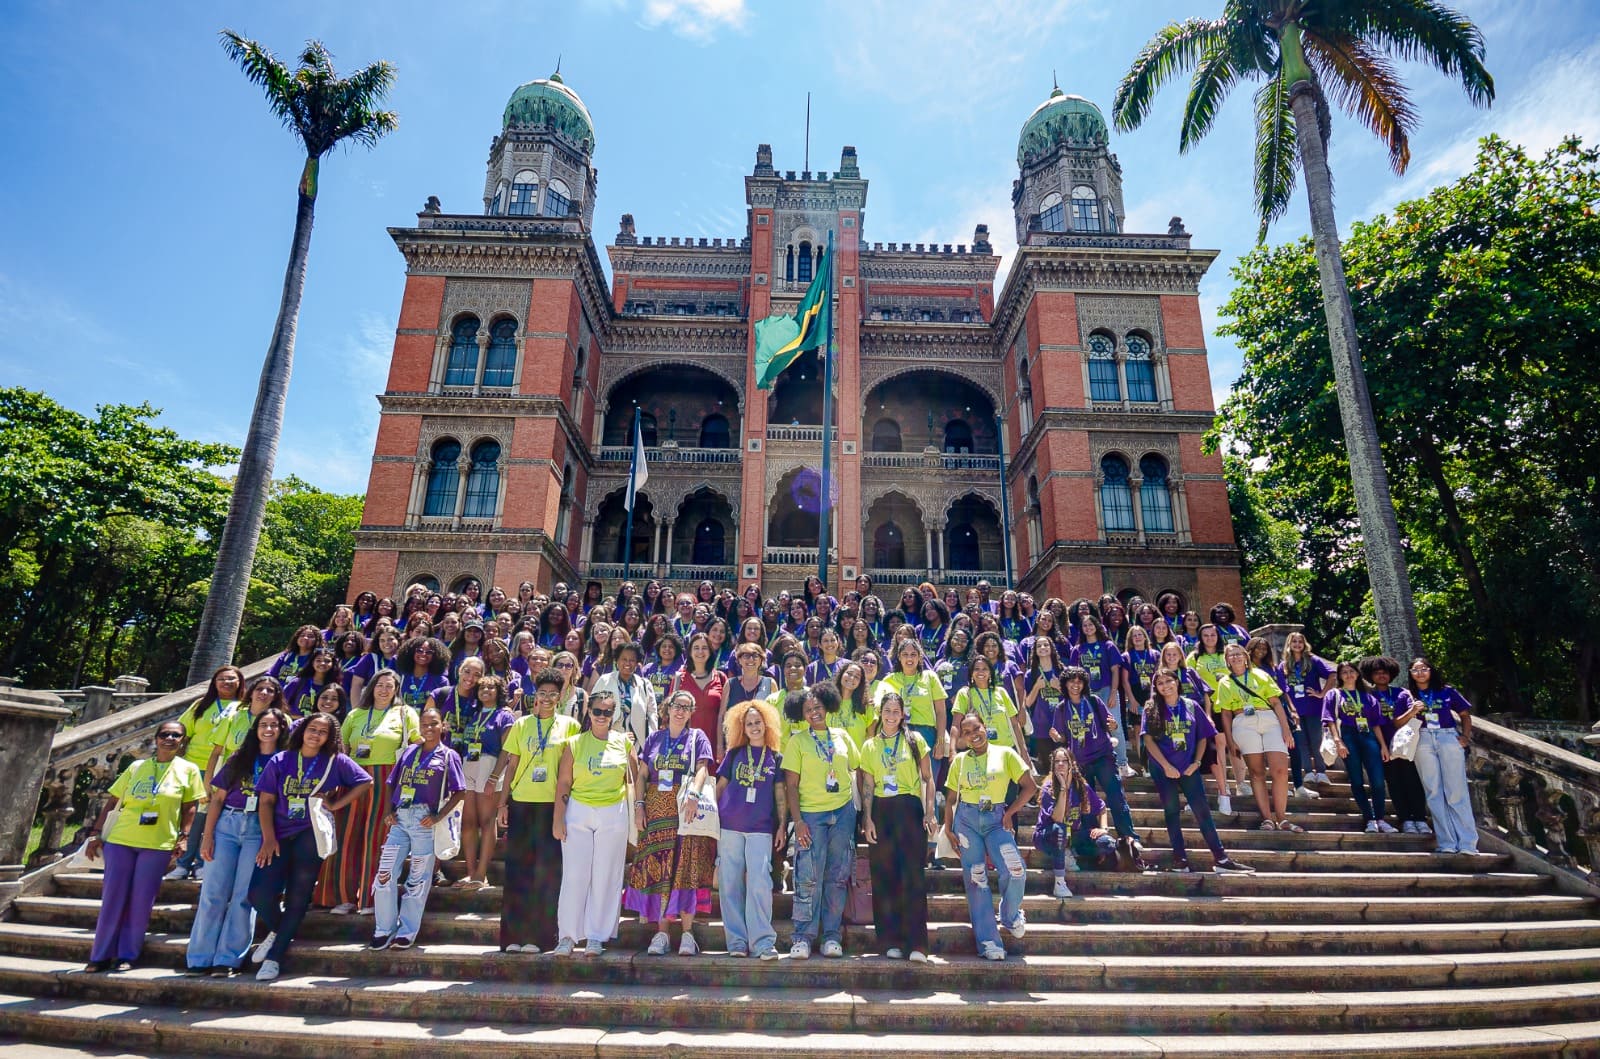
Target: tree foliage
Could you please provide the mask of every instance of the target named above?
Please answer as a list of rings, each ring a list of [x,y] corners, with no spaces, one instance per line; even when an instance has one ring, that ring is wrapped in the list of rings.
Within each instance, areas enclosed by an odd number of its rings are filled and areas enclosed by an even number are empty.
[[[239,456],[232,446],[187,440],[153,422],[159,412],[149,406],[108,405],[86,417],[36,392],[11,387],[0,394],[0,524],[0,543],[7,561],[0,565],[0,609],[8,635],[0,646],[1,670],[34,687],[74,687],[113,679],[119,673],[143,674],[158,688],[181,682],[215,556],[215,539],[227,507],[231,482],[217,473]],[[240,656],[253,658],[280,648],[295,623],[323,619],[345,592],[361,498],[328,494],[292,477],[273,485],[263,543],[252,573],[251,600]]]
[[[1482,142],[1472,173],[1354,229],[1343,249],[1388,472],[1392,478],[1426,642],[1456,680],[1493,707],[1590,716],[1600,669],[1600,386],[1593,354],[1600,336],[1600,154],[1573,138],[1537,158],[1493,136]],[[1328,339],[1311,242],[1304,240],[1251,253],[1233,271],[1239,285],[1223,309],[1225,334],[1237,338],[1245,355],[1245,370],[1221,413],[1218,441],[1251,459],[1234,489],[1263,499],[1271,515],[1300,527],[1294,562],[1245,534],[1256,592],[1304,570],[1310,587],[1291,612],[1323,643],[1362,641],[1367,594],[1348,468],[1326,351]]]

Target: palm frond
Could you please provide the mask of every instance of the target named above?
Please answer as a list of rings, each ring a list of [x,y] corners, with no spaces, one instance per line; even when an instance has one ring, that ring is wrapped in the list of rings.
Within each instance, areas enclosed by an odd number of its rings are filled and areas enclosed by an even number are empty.
[[[225,54],[240,67],[247,79],[264,90],[270,109],[291,131],[295,131],[296,123],[292,103],[293,95],[293,77],[287,67],[269,50],[257,42],[225,28],[220,35]]]
[[[1477,106],[1487,106],[1494,98],[1494,82],[1484,65],[1485,44],[1481,31],[1468,18],[1437,0],[1363,0],[1359,3],[1314,5],[1301,19],[1306,28],[1332,39],[1348,38],[1361,40],[1374,49],[1403,62],[1416,61],[1431,65],[1446,75],[1459,78],[1468,97]]]
[[[1216,49],[1207,53],[1196,68],[1185,105],[1180,126],[1180,153],[1185,152],[1202,138],[1212,126],[1227,95],[1240,79],[1241,73],[1232,50]]]
[[[258,44],[226,29],[222,34],[225,51],[244,69],[247,77],[265,88],[272,109],[299,139],[310,157],[321,158],[342,141],[369,147],[399,124],[396,114],[379,108],[395,82],[395,67],[383,60],[369,64],[345,79],[339,77],[331,54],[321,41],[308,40],[299,56],[299,66],[292,71]]]
[[[1334,103],[1368,127],[1389,149],[1391,167],[1398,173],[1404,173],[1410,160],[1409,133],[1415,126],[1416,116],[1403,82],[1388,59],[1359,39],[1349,38],[1330,40],[1315,32],[1308,32],[1305,37],[1307,59],[1317,73],[1319,82]]]
[[[1195,18],[1163,27],[1143,48],[1118,86],[1113,103],[1113,119],[1118,130],[1129,131],[1138,127],[1148,115],[1156,93],[1173,76],[1192,69],[1211,51],[1225,45],[1231,26],[1226,21]]]
[[[1281,76],[1270,79],[1255,95],[1256,121],[1256,163],[1254,177],[1255,206],[1260,223],[1258,243],[1264,242],[1269,226],[1286,212],[1291,199],[1299,163],[1296,139],[1296,123],[1291,109],[1289,87]]]

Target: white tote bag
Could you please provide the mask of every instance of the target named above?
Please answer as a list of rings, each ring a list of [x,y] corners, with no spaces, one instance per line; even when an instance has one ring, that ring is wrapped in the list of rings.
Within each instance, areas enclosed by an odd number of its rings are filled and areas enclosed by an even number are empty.
[[[308,813],[311,826],[314,833],[319,857],[325,859],[337,851],[339,844],[336,819],[333,811],[328,808],[318,793],[323,787],[333,767],[333,761],[330,757],[328,766],[308,797]]]
[[[1411,762],[1415,761],[1420,739],[1422,724],[1421,718],[1415,718],[1396,731],[1390,746],[1391,757]]]
[[[1337,764],[1338,758],[1336,743],[1331,732],[1325,730],[1320,747],[1320,755],[1325,765],[1330,766]]]
[[[460,852],[462,828],[464,815],[463,806],[458,804],[452,811],[437,819],[433,826],[434,854],[437,861],[447,861],[455,859]]]
[[[679,836],[701,836],[716,839],[721,835],[719,811],[714,792],[714,784],[708,781],[700,793],[696,795],[693,788],[693,776],[685,778],[679,790],[678,799],[679,814],[678,831]],[[695,821],[684,821],[682,814],[683,807],[691,798],[695,799],[698,813]]]

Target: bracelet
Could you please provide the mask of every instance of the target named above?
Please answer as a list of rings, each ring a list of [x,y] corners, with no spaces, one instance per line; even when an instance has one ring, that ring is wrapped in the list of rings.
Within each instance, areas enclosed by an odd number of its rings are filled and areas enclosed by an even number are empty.
[[[642,800],[638,800],[633,803],[635,807],[641,808],[645,807],[646,803]]]

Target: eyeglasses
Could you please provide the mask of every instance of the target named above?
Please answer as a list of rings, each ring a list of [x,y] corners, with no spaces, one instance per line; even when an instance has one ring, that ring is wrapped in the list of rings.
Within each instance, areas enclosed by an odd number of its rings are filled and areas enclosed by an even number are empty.
[[[420,645],[414,649],[414,654],[434,654],[434,649],[430,646]]]
[[[561,669],[570,669],[575,667],[575,663],[570,661],[564,661],[562,662],[558,662],[554,664],[554,668]]]
[[[184,733],[180,732],[162,732],[157,734],[157,739],[162,740],[180,740],[184,738]]]
[[[262,685],[255,688],[255,694],[265,694],[272,695],[277,694],[280,689],[272,685]]]
[[[602,717],[609,718],[613,716],[615,710],[607,709],[590,709],[590,717]]]
[[[693,703],[674,702],[669,705],[669,710],[680,711],[691,711],[695,708]]]

